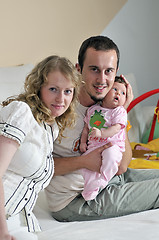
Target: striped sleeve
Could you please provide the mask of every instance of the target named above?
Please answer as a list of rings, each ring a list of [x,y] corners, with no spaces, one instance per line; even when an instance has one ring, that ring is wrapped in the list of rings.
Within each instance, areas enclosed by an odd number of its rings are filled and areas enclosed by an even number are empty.
[[[27,104],[23,102],[13,101],[8,105],[3,108],[2,109],[0,112],[0,135],[10,138],[17,141],[20,145],[24,140],[26,135],[30,130],[31,126],[31,120],[34,119],[30,108]]]

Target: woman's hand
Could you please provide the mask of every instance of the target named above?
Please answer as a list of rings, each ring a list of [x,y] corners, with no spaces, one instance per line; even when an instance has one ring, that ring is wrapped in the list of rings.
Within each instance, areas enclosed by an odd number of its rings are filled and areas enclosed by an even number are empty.
[[[15,238],[9,234],[7,227],[6,219],[5,214],[5,209],[4,207],[5,203],[4,198],[4,194],[3,183],[2,178],[10,163],[13,157],[19,146],[19,144],[14,140],[8,138],[1,135],[0,138],[0,240],[15,240]]]
[[[3,235],[0,234],[0,240],[15,240],[17,239],[13,236],[12,236],[8,233],[7,233]]]

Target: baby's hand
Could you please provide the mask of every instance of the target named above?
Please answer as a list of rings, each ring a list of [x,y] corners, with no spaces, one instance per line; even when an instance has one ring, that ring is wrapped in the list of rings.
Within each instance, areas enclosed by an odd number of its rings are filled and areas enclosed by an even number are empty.
[[[95,127],[93,127],[91,133],[90,134],[92,138],[97,137],[101,137],[101,131]]]
[[[87,144],[85,143],[80,143],[79,149],[80,147],[80,152],[82,153],[86,152],[87,148]]]

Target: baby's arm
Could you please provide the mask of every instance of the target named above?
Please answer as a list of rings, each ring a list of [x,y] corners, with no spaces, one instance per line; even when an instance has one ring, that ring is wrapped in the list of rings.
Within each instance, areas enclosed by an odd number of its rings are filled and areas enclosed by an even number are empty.
[[[118,133],[121,129],[121,124],[116,124],[112,125],[112,126],[105,129],[106,128],[104,128],[100,130],[94,127],[92,129],[91,133],[91,137],[99,137],[104,138],[111,137]]]
[[[88,126],[85,122],[85,124],[81,135],[80,142],[80,146],[79,147],[81,152],[86,152],[87,148],[87,143],[89,131]]]

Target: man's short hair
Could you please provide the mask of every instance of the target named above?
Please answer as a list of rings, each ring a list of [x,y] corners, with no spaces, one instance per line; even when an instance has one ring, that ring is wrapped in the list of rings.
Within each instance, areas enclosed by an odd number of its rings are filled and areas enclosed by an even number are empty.
[[[109,38],[105,36],[94,36],[85,40],[82,44],[79,50],[78,58],[78,62],[80,66],[82,72],[84,61],[86,56],[86,52],[88,48],[93,48],[97,51],[104,51],[115,50],[117,55],[117,70],[119,65],[120,54],[119,50],[116,44]]]

